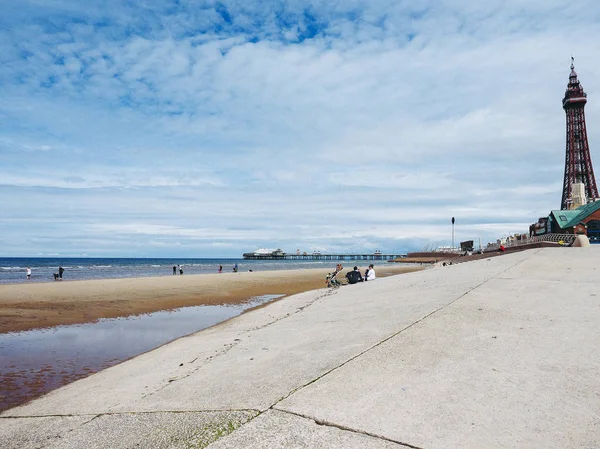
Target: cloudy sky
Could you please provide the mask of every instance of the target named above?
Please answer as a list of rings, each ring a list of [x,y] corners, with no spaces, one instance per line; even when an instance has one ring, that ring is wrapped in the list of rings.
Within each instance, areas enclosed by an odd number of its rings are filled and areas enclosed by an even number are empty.
[[[238,257],[243,252],[260,248],[331,252],[403,252],[452,242],[451,216],[456,216],[455,241],[481,238],[484,244],[509,233],[526,232],[529,224],[560,206],[564,160],[564,112],[560,104],[567,84],[571,54],[588,99],[586,114],[592,159],[600,173],[600,6],[596,0],[420,0],[221,0],[0,0],[0,256]]]

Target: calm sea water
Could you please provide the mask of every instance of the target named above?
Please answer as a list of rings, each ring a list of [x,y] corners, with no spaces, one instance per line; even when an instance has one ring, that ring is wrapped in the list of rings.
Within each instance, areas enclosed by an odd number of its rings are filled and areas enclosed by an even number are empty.
[[[123,278],[166,276],[173,276],[173,266],[181,265],[184,271],[183,275],[217,273],[219,265],[223,265],[223,272],[231,272],[233,267],[237,262],[240,272],[251,270],[256,271],[281,270],[330,267],[333,271],[337,261],[310,261],[276,260],[268,261],[233,259],[179,259],[157,258],[0,258],[0,284],[34,282],[54,282],[53,274],[58,272],[59,265],[65,269],[63,280],[81,280]],[[344,265],[349,267],[355,265],[365,268],[372,261],[344,261]],[[32,269],[32,275],[30,280],[25,279],[27,266]],[[385,265],[386,261],[375,261],[376,265]]]

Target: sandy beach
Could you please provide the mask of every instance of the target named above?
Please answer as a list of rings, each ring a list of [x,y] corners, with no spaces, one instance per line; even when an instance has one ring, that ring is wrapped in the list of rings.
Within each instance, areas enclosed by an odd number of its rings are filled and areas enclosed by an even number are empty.
[[[51,326],[91,322],[101,318],[113,318],[172,309],[186,306],[232,304],[244,302],[252,297],[269,294],[289,295],[325,287],[325,275],[334,269],[333,265],[330,269],[312,269],[212,274],[81,281],[69,281],[29,284],[0,285],[0,332],[20,331]],[[422,267],[390,266],[375,267],[379,278],[423,269]],[[343,269],[342,278],[348,270]]]

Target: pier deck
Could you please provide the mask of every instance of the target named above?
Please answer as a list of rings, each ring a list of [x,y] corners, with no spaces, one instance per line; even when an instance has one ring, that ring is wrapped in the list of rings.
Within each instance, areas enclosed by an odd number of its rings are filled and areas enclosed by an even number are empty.
[[[244,254],[243,258],[247,260],[308,260],[312,261],[317,260],[325,260],[329,261],[334,260],[342,261],[347,260],[367,260],[365,261],[374,260],[389,260],[406,257],[406,254],[302,254],[264,255],[256,255]]]

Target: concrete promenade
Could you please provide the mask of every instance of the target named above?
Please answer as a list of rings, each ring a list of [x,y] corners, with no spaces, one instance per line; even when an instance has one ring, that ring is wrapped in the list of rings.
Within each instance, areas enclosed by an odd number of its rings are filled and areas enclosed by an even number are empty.
[[[24,406],[0,414],[0,447],[5,448],[370,448],[600,448],[600,245],[589,248],[547,248],[530,250],[328,290],[320,290],[296,295],[167,345],[62,388]]]

